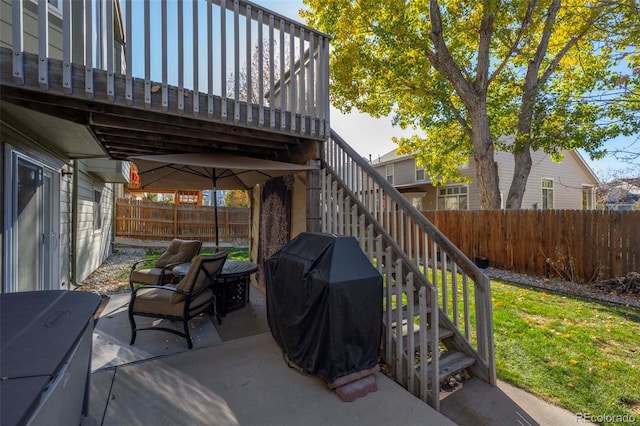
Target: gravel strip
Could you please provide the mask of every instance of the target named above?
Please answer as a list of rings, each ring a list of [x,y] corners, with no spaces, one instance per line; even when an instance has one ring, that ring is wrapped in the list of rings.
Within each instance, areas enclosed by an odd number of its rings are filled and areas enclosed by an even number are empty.
[[[103,296],[130,292],[128,281],[128,273],[134,261],[143,258],[147,250],[143,248],[122,247],[115,250],[117,251],[108,258],[80,284],[78,290],[94,292]]]
[[[597,288],[595,284],[578,284],[556,279],[539,278],[489,267],[483,271],[489,278],[508,283],[550,291],[567,295],[597,300],[640,308],[640,300],[637,296],[622,294],[609,293]],[[118,247],[115,253],[86,278],[79,287],[79,290],[91,291],[104,296],[121,293],[126,293],[130,291],[128,283],[128,271],[134,261],[144,257],[147,249],[138,247]]]
[[[637,296],[623,294],[609,293],[596,287],[597,283],[579,284],[557,279],[540,278],[493,268],[489,267],[483,271],[489,278],[504,282],[556,292],[561,294],[591,299],[640,308],[640,300]]]

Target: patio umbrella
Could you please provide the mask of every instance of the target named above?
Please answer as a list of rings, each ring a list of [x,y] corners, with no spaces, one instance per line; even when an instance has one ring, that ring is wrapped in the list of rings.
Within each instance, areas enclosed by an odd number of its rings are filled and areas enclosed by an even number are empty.
[[[162,189],[193,190],[212,189],[214,194],[214,211],[216,223],[216,246],[218,246],[218,217],[216,193],[217,189],[231,190],[236,189],[249,189],[272,178],[283,176],[296,172],[316,169],[316,167],[307,166],[275,161],[223,154],[201,153],[182,153],[174,154],[135,156],[129,159],[136,164],[141,181],[140,189]]]

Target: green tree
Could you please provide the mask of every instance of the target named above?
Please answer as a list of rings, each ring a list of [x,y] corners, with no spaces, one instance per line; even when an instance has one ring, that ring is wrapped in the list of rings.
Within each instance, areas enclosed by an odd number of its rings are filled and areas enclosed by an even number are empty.
[[[595,158],[605,155],[604,142],[620,134],[630,135],[639,130],[638,116],[633,114],[633,99],[628,90],[620,91],[619,68],[636,70],[640,55],[635,44],[640,26],[640,7],[634,0],[604,1],[573,0],[485,1],[453,0],[304,0],[309,9],[301,12],[309,23],[332,36],[331,66],[332,102],[345,113],[355,108],[376,117],[393,114],[395,124],[422,130],[423,134],[394,140],[399,145],[398,152],[414,154],[418,164],[437,182],[461,180],[458,166],[473,157],[482,208],[500,208],[499,177],[494,155],[496,149],[512,152],[516,164],[506,204],[507,208],[520,208],[527,180],[532,166],[531,150],[543,149],[559,162],[565,149],[583,148]],[[638,73],[629,73],[627,87],[637,86]]]
[[[244,190],[231,190],[226,193],[224,198],[226,206],[231,207],[248,207],[249,203],[248,192]]]

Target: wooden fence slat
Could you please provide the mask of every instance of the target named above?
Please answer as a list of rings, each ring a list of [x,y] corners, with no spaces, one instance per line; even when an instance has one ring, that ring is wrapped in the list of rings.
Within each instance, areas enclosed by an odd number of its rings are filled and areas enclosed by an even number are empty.
[[[640,268],[640,250],[637,246],[640,239],[640,211],[623,212],[619,211],[543,210],[492,210],[488,211],[424,211],[423,215],[437,227],[470,258],[481,256],[488,257],[492,266],[530,275],[545,276],[552,274],[575,277],[579,280],[605,279],[625,275]]]
[[[116,237],[150,240],[158,239],[167,240],[175,238],[190,239],[198,239],[205,242],[215,242],[215,220],[214,207],[170,204],[141,200],[117,199],[116,204]],[[250,213],[249,208],[228,207],[218,206],[220,242],[234,244],[248,244],[250,229]]]

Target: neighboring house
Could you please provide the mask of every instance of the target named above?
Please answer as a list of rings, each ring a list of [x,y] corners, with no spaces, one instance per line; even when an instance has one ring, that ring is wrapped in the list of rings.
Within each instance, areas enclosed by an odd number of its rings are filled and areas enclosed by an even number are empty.
[[[599,182],[597,177],[577,151],[565,151],[564,160],[560,163],[553,162],[549,155],[541,151],[536,151],[531,153],[533,166],[527,182],[522,204],[522,209],[596,209],[595,188]],[[394,150],[385,154],[372,162],[373,167],[411,201],[414,206],[420,210],[476,210],[481,208],[478,190],[475,182],[476,170],[475,164],[471,161],[460,166],[462,176],[471,178],[471,183],[461,183],[451,182],[441,185],[434,185],[423,169],[417,166],[414,158],[407,154],[398,156]],[[495,158],[498,165],[502,206],[504,208],[513,174],[514,164],[513,156],[507,152],[496,152]]]
[[[611,182],[600,185],[597,190],[597,195],[598,199],[607,209],[618,210],[633,210],[635,206],[637,206],[640,201],[640,178],[631,178],[627,179],[617,179]]]
[[[70,289],[85,278],[109,256],[113,237],[113,218],[116,183],[127,183],[129,179],[129,166],[127,162],[106,159],[106,152],[96,143],[95,136],[86,126],[74,123],[75,117],[69,116],[67,120],[31,109],[29,96],[20,101],[1,103],[0,128],[2,179],[1,189],[3,202],[2,217],[2,292],[56,289]],[[48,21],[48,55],[62,60],[63,7],[79,8],[82,2],[50,2]],[[23,19],[23,43],[25,52],[38,52],[38,25],[37,2],[25,1]],[[0,18],[3,28],[0,47],[12,47],[11,14],[12,3],[8,0],[0,0],[3,12]],[[122,51],[122,27],[117,6],[115,20],[115,49]],[[83,43],[73,43],[72,58],[81,63]],[[115,67],[121,70],[122,64],[119,55],[115,55]],[[107,22],[98,12],[94,17],[97,22]],[[82,20],[82,15],[75,10],[74,21]]]

